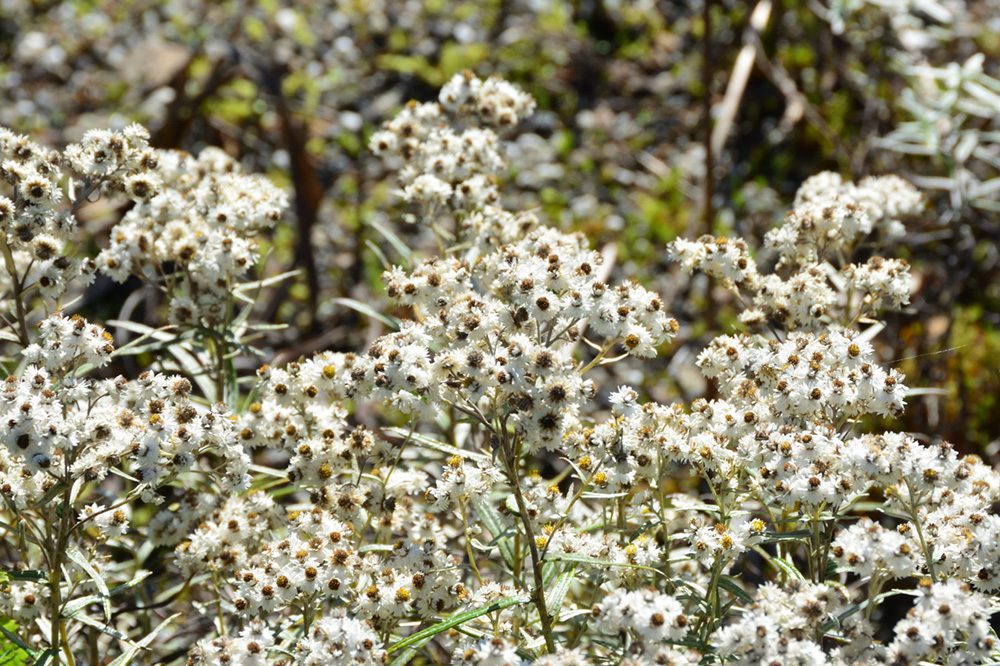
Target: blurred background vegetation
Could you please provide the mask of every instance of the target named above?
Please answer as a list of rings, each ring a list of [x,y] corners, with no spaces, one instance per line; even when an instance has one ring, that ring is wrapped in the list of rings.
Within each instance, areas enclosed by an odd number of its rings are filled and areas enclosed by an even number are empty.
[[[217,145],[293,193],[291,210],[268,243],[265,272],[301,271],[261,299],[258,317],[290,325],[265,339],[263,362],[281,362],[321,349],[358,350],[382,331],[380,323],[350,303],[385,309],[378,278],[385,264],[405,260],[398,241],[418,251],[433,242],[425,224],[408,218],[393,196],[393,183],[366,147],[368,135],[409,99],[429,100],[452,74],[465,69],[506,77],[533,93],[540,104],[536,115],[509,134],[511,168],[503,187],[508,208],[535,209],[546,222],[582,232],[612,260],[617,276],[631,276],[665,295],[684,324],[682,339],[653,364],[627,367],[609,380],[634,383],[658,400],[693,399],[710,391],[693,366],[694,354],[717,332],[738,327],[728,295],[703,278],[686,279],[668,262],[663,245],[678,235],[740,235],[757,247],[765,230],[785,213],[800,182],[825,169],[855,180],[870,174],[899,173],[927,191],[928,207],[895,250],[913,264],[916,288],[907,310],[893,315],[879,338],[883,360],[904,370],[912,387],[934,389],[916,397],[898,428],[941,436],[965,451],[990,452],[1000,434],[1000,255],[1000,4],[995,0],[701,0],[575,0],[422,0],[213,1],[205,0],[42,1],[0,0],[0,123],[57,146],[78,138],[86,129],[140,122],[150,127],[156,147],[190,150]],[[97,281],[74,307],[96,319],[115,319],[128,307],[133,318],[157,320],[155,298],[129,298],[139,286]],[[79,213],[94,253],[122,211],[100,201]]]

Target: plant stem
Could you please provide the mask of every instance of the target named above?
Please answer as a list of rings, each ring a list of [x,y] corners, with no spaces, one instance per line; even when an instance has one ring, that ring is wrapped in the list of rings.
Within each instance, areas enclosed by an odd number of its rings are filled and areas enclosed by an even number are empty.
[[[59,653],[60,648],[64,652],[68,666],[76,666],[70,647],[64,619],[61,615],[62,609],[61,582],[60,576],[69,530],[69,518],[72,512],[71,501],[72,486],[68,483],[69,475],[69,460],[65,464],[66,476],[63,482],[62,500],[59,508],[63,511],[57,520],[50,521],[50,525],[58,524],[57,532],[54,541],[49,541],[55,545],[49,555],[50,622],[51,622],[50,646],[55,652],[53,657],[55,666],[58,666],[60,660]]]
[[[546,606],[542,562],[536,541],[532,524],[520,486],[516,460],[506,432],[500,432],[500,437],[502,450],[505,460],[506,473],[514,495],[530,552],[534,585],[532,596],[539,613],[541,626],[547,652],[551,653],[555,652],[555,644],[552,631],[552,622]]]
[[[3,253],[6,268],[11,278],[13,287],[13,299],[15,303],[18,327],[18,335],[22,346],[26,347],[29,343],[29,338],[27,326],[27,315],[23,300],[23,285],[17,274],[17,270],[12,253],[5,236],[0,239],[0,249]]]
[[[933,583],[938,581],[935,571],[932,548],[927,544],[922,531],[921,522],[917,510],[917,503],[908,480],[904,480],[909,498],[908,507],[910,514],[910,518],[916,529],[922,553],[924,556],[929,575]]]
[[[459,502],[462,520],[466,552],[472,570],[476,578],[481,586],[483,580],[477,565],[475,555],[472,547],[466,507],[464,500]]]
[[[213,336],[213,348],[216,358],[215,378],[216,396],[216,401],[227,405],[226,385],[227,381],[226,374],[226,356],[225,333]]]

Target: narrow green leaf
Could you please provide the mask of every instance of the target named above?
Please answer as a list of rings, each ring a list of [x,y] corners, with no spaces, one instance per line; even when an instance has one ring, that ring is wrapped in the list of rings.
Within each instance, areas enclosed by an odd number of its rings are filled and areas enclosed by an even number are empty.
[[[366,239],[364,243],[376,256],[379,260],[384,270],[391,270],[392,264],[378,246],[370,239]]]
[[[486,614],[502,610],[512,606],[528,603],[530,598],[524,595],[502,599],[491,603],[485,606],[455,614],[443,621],[408,636],[388,648],[387,653],[392,653],[418,644],[422,645],[435,636],[445,631]]]
[[[610,567],[634,569],[648,571],[663,576],[667,575],[661,571],[653,567],[624,562],[617,562],[595,558],[583,555],[564,553],[555,553],[546,556],[545,560],[570,562],[599,567]]]
[[[774,556],[768,553],[762,546],[754,546],[754,550],[763,556],[776,571],[785,575],[786,577],[804,580],[804,576],[797,569],[793,564],[780,557]]]
[[[563,603],[571,585],[575,579],[577,566],[568,566],[565,570],[560,573],[556,580],[555,584],[547,588],[546,595],[546,607],[553,618],[558,618]]]
[[[102,598],[102,604],[104,612],[105,622],[110,621],[111,616],[110,595],[110,591],[106,583],[96,569],[78,549],[70,547],[65,551],[68,558],[82,569],[94,583]]]
[[[155,628],[147,635],[139,641],[132,644],[132,647],[109,664],[108,666],[125,666],[131,663],[132,659],[143,649],[147,648],[153,641],[159,632],[163,630],[168,624],[181,615],[181,613],[177,613],[168,617]]]
[[[387,427],[385,431],[404,439],[408,438],[416,442],[422,446],[450,455],[457,455],[466,458],[485,461],[490,459],[490,456],[478,451],[457,448],[446,443],[424,434],[415,432],[411,432],[407,429],[395,427]]]
[[[0,640],[0,666],[21,666],[35,659],[37,655],[28,645],[24,643],[16,633],[18,626],[14,620],[5,619],[0,625],[0,631],[6,640]]]
[[[103,596],[99,594],[91,594],[71,600],[64,605],[63,610],[63,616],[69,618],[73,618],[77,613],[88,605],[92,603],[102,602]],[[116,586],[110,589],[109,596],[113,597],[121,593],[133,588],[150,576],[152,572],[145,570],[140,570],[130,581]]]
[[[63,607],[62,616],[68,619],[75,619],[78,614],[89,605],[93,603],[97,603],[102,601],[103,597],[97,593],[69,600]]]
[[[412,252],[408,246],[390,229],[377,220],[371,220],[367,224],[380,233],[404,260],[406,264],[412,263]]]
[[[0,579],[5,579],[11,581],[46,582],[47,578],[44,572],[37,570],[26,570],[20,571],[5,569],[0,572]]]
[[[836,616],[830,619],[821,626],[821,631],[825,633],[835,628],[849,617],[873,604],[877,605],[887,598],[901,594],[912,595],[916,595],[916,591],[912,590],[891,590],[882,593],[873,598],[864,600],[851,606]]]
[[[93,618],[83,613],[79,613],[73,616],[73,620],[89,626],[128,645],[134,645],[127,635],[106,623]]]
[[[513,567],[514,559],[513,547],[510,537],[504,536],[506,531],[499,513],[488,499],[476,498],[471,501],[472,508],[479,517],[490,534],[496,542],[502,556],[508,567]]]
[[[399,321],[392,317],[379,312],[367,304],[358,301],[350,298],[332,298],[332,302],[354,310],[369,317],[373,318],[383,323],[393,329],[398,329],[400,324]]]
[[[753,597],[740,587],[736,580],[729,576],[720,576],[718,583],[719,587],[729,592],[739,599],[744,603],[749,604],[753,603]]]
[[[49,660],[55,656],[57,652],[55,648],[48,648],[38,655],[33,664],[33,666],[44,666]]]
[[[153,573],[149,570],[139,569],[130,581],[116,586],[110,589],[110,596],[115,596],[123,592],[133,588],[150,576]]]
[[[255,281],[245,283],[241,283],[235,287],[234,291],[245,292],[269,287],[296,276],[303,272],[297,269]]]
[[[780,532],[766,532],[764,536],[763,543],[770,543],[782,541],[808,541],[812,535],[809,530],[796,530],[798,531]]]

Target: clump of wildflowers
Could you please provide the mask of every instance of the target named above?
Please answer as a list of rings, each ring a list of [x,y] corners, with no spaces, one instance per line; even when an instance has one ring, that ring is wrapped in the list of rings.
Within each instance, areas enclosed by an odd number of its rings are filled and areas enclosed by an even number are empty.
[[[234,378],[239,336],[232,299],[256,258],[255,238],[272,227],[285,202],[280,191],[218,152],[147,154],[140,131],[91,134],[65,158],[97,193],[130,192],[140,177],[149,185],[116,227],[97,264],[115,280],[135,275],[163,290],[178,328],[209,336],[219,391],[195,395],[208,373],[185,361],[185,339],[146,333],[178,358],[181,375],[146,370],[133,379],[97,377],[120,353],[103,327],[53,313],[28,332],[23,292],[11,288],[21,360],[0,389],[0,495],[26,546],[25,561],[0,588],[0,608],[37,647],[70,656],[79,650],[134,642],[111,611],[113,595],[140,586],[155,566],[174,587],[142,589],[144,608],[174,608],[204,619],[169,636],[190,664],[381,664],[432,649],[435,661],[454,664],[693,664],[713,660],[739,664],[978,663],[1000,656],[990,623],[996,601],[999,474],[981,460],[941,443],[871,427],[902,414],[909,392],[900,371],[880,364],[873,316],[909,300],[909,266],[871,254],[855,264],[856,248],[898,235],[899,225],[922,208],[920,193],[900,178],[876,177],[854,184],[825,173],[803,184],[790,215],[765,237],[760,258],[747,240],[709,237],[673,242],[668,251],[687,271],[705,271],[744,305],[738,330],[714,337],[695,357],[713,392],[687,405],[656,403],[625,383],[609,391],[601,385],[620,368],[654,358],[681,330],[661,297],[634,281],[622,280],[584,237],[545,226],[537,216],[503,209],[494,180],[503,166],[500,136],[470,123],[512,127],[534,108],[529,96],[510,84],[461,74],[446,85],[436,103],[410,105],[372,137],[372,148],[399,165],[403,199],[421,205],[428,225],[439,211],[457,223],[452,231],[438,230],[439,253],[385,269],[382,282],[400,320],[360,351],[317,353]],[[890,628],[884,600],[909,593],[916,599],[907,615]],[[80,614],[101,636],[65,632]],[[40,172],[59,160],[42,152],[27,160]],[[132,560],[116,551],[140,540]]]
[[[206,149],[196,157],[178,152],[159,152],[156,177],[163,182],[159,193],[139,201],[110,232],[110,244],[97,258],[98,269],[120,283],[132,274],[156,286],[169,298],[170,320],[178,324],[215,326],[233,316],[227,309],[231,296],[257,261],[256,235],[275,226],[288,202],[284,193],[262,177],[243,173],[238,164],[219,149]]]

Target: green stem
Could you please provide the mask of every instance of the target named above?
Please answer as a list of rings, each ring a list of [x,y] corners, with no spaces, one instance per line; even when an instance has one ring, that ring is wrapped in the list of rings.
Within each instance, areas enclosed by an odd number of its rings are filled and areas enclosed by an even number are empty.
[[[552,631],[552,620],[547,610],[545,596],[542,563],[526,503],[520,487],[517,469],[517,460],[508,439],[507,433],[503,430],[500,435],[502,449],[505,459],[507,476],[510,483],[528,544],[531,558],[532,571],[534,580],[533,600],[538,610],[543,635],[548,653],[555,653],[555,644]]]
[[[0,250],[3,254],[6,268],[11,278],[13,287],[13,299],[15,303],[17,318],[19,340],[22,346],[26,347],[30,342],[27,326],[27,315],[25,306],[23,300],[23,285],[17,274],[17,269],[13,258],[12,251],[6,240],[5,234],[0,240]]]

